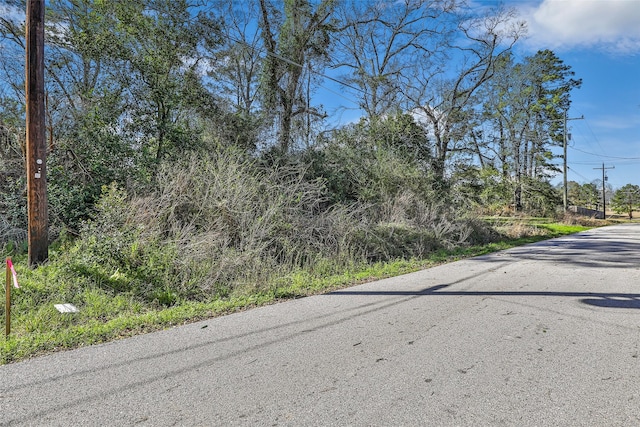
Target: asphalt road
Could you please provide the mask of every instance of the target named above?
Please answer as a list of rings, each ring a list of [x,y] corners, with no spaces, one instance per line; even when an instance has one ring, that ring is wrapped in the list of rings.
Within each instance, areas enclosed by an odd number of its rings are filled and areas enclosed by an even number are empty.
[[[0,367],[0,425],[63,426],[332,426],[640,426],[640,225],[623,225],[598,229],[317,296],[277,304],[160,332]]]

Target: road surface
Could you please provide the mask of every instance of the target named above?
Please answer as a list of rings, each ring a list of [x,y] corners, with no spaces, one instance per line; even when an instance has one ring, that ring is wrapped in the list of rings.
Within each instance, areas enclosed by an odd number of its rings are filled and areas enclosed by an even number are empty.
[[[321,295],[277,304],[155,333],[0,367],[0,426],[490,426],[640,426],[640,225],[622,225],[602,228]]]

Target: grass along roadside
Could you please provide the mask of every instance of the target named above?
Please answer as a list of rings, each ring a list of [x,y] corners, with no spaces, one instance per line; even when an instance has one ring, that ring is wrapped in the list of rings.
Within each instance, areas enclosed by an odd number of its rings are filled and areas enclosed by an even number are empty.
[[[64,258],[53,249],[48,264],[37,269],[27,269],[25,255],[14,258],[22,288],[13,291],[11,336],[0,339],[0,364],[10,363],[45,354],[100,343],[175,326],[289,299],[313,295],[370,281],[405,274],[448,262],[498,251],[525,244],[582,231],[593,227],[561,224],[537,220],[529,225],[521,223],[508,225],[514,232],[509,237],[494,243],[433,252],[428,258],[352,265],[337,271],[329,267],[313,271],[301,270],[274,278],[268,285],[237,290],[227,296],[208,301],[179,301],[170,307],[142,302],[128,293],[119,293],[99,285],[80,275],[74,275],[61,263]],[[54,306],[58,303],[73,303],[81,310],[78,314],[59,314]],[[4,321],[4,306],[1,314]]]

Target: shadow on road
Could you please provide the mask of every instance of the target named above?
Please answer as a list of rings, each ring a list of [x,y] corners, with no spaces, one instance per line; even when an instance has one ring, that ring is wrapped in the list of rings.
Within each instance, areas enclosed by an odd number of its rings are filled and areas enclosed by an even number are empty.
[[[479,260],[493,262],[509,259],[516,261],[544,261],[583,268],[640,268],[640,244],[636,241],[615,241],[599,240],[592,237],[587,241],[563,239],[556,239],[516,248],[500,253],[482,256],[474,259]]]
[[[576,266],[586,269],[593,268],[631,269],[640,271],[640,245],[635,224],[608,228],[604,234],[598,230],[586,232],[523,246],[497,253],[476,257],[474,260],[491,264],[525,261],[543,261],[554,264]],[[609,308],[640,309],[640,293],[565,292],[555,291],[446,291],[447,287],[478,277],[470,276],[451,283],[442,284],[417,291],[388,290],[374,291],[347,289],[330,292],[326,295],[426,296],[430,295],[447,296],[510,296],[519,297],[534,296],[578,298],[581,303],[591,306]]]
[[[341,290],[328,293],[325,295],[359,295],[382,296],[479,296],[515,296],[519,297],[526,296],[569,297],[576,298],[580,298],[580,302],[584,304],[600,307],[611,308],[625,308],[640,309],[640,294],[634,293],[609,293],[587,292],[564,292],[560,291],[556,292],[546,291],[441,291],[452,285],[448,284],[443,284],[416,291],[402,291],[400,290],[376,291]]]
[[[580,301],[585,304],[599,307],[612,308],[623,308],[640,309],[640,295],[631,295],[627,297],[610,297],[605,295],[603,296],[599,296],[599,298],[585,298]]]

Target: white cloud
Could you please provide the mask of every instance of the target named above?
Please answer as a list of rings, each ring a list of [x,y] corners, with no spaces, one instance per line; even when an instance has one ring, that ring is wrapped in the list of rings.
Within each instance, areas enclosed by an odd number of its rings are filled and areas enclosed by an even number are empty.
[[[613,131],[633,129],[638,127],[637,119],[635,121],[633,116],[626,117],[622,117],[613,115],[602,115],[592,121],[595,127],[600,130],[607,131]]]
[[[622,54],[640,54],[640,0],[544,0],[535,6],[530,5],[520,8],[521,15],[529,22],[529,36],[528,43],[537,49],[544,48],[559,50],[574,48],[594,48]]]

